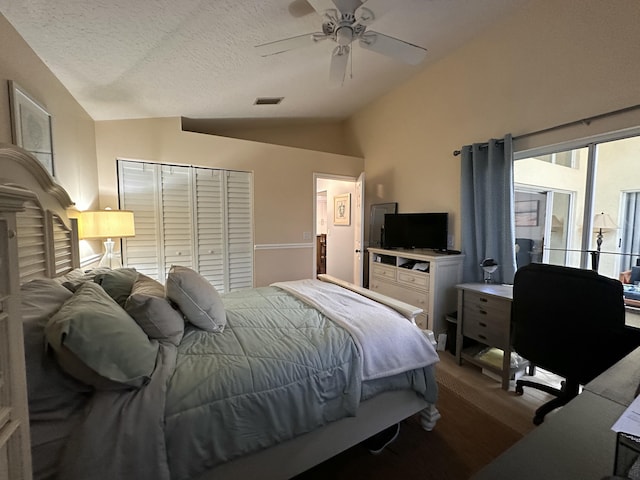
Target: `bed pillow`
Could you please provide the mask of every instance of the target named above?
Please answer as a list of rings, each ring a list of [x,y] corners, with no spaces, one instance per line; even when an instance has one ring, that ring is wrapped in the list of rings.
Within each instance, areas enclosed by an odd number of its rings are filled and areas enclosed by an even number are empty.
[[[125,304],[125,309],[151,339],[166,340],[177,346],[180,342],[184,333],[184,320],[180,312],[173,308],[165,296],[165,288],[161,283],[143,274],[138,274],[130,295]]]
[[[188,321],[197,327],[210,332],[222,332],[226,324],[226,313],[220,296],[213,285],[198,273],[191,269],[183,266],[173,265],[170,270],[167,278],[166,287],[167,297],[176,303]]]
[[[103,267],[99,267],[94,269],[77,268],[71,270],[62,276],[56,277],[53,280],[61,284],[72,292],[76,290],[79,285],[87,281],[93,281],[96,275],[110,271],[110,269]]]
[[[149,339],[145,333],[127,313],[97,283],[87,282],[79,287],[73,295],[48,322],[45,332],[48,341],[55,351],[57,360],[65,371],[79,380],[98,389],[138,388],[147,383],[154,369],[158,350],[158,342]]]
[[[75,405],[78,393],[91,391],[88,387],[64,372],[46,350],[45,326],[51,317],[72,297],[72,293],[55,280],[42,278],[30,281],[21,286],[20,292],[26,365],[29,406],[31,415],[42,412],[55,411],[68,404]]]
[[[136,270],[132,268],[120,268],[96,275],[93,281],[97,283],[123,308],[130,294],[138,274]]]

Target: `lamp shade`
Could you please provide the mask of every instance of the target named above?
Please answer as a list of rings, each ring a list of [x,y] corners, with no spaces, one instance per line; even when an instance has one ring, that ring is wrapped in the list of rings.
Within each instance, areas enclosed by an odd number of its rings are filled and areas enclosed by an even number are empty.
[[[594,214],[593,229],[597,231],[601,230],[604,231],[608,231],[617,229],[618,227],[612,219],[610,215],[605,213]]]
[[[117,238],[131,237],[135,236],[134,215],[132,211],[124,210],[110,210],[87,211],[81,211],[78,223],[78,233],[80,239],[94,239]]]

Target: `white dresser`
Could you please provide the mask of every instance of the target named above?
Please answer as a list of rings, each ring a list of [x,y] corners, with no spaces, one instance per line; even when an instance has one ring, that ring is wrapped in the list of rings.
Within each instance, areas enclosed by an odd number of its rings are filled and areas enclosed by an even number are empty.
[[[423,329],[433,330],[436,335],[447,332],[445,315],[456,310],[457,304],[457,294],[455,286],[461,282],[463,255],[459,254],[452,255],[435,253],[431,250],[414,249],[410,250],[396,249],[392,250],[369,248],[369,289],[424,309],[422,314],[416,316],[416,323]]]

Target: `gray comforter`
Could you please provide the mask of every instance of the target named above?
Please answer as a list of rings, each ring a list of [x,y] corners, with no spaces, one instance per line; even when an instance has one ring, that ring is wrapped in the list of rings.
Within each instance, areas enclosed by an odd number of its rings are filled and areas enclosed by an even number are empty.
[[[278,288],[265,287],[223,295],[227,317],[227,325],[223,333],[210,333],[189,327],[177,350],[171,345],[163,345],[151,383],[142,389],[127,393],[101,392],[96,394],[84,429],[78,431],[71,443],[79,448],[66,448],[66,458],[60,479],[123,478],[181,480],[191,478],[218,464],[291,438],[343,417],[355,414],[364,391],[367,397],[387,388],[413,388],[428,401],[435,401],[431,369],[425,368],[364,384],[361,379],[362,363],[356,344],[345,330],[313,308]],[[100,458],[83,458],[84,452],[104,452]],[[91,465],[82,470],[78,465]]]

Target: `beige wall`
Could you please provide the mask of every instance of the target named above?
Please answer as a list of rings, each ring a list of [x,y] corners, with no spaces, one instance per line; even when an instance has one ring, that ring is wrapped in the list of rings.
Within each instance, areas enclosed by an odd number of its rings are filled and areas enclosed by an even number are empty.
[[[362,171],[364,162],[361,158],[196,133],[182,131],[180,118],[112,121],[96,122],[96,130],[101,206],[117,206],[116,159],[120,158],[248,171],[253,172],[254,192],[255,244],[261,247],[255,251],[255,282],[258,287],[279,280],[311,277],[314,261],[312,241],[303,237],[304,232],[313,233],[314,173],[356,176]],[[280,248],[286,244],[298,245],[291,248]],[[300,248],[300,243],[308,243],[310,247]]]
[[[0,102],[0,142],[11,143],[12,139],[7,81],[12,80],[16,82],[48,110],[52,117],[54,159],[56,171],[56,179],[69,193],[72,199],[83,209],[97,206],[98,196],[94,122],[25,42],[17,33],[4,16],[0,15]]]
[[[344,121],[322,121],[307,119],[226,119],[219,120],[211,119],[195,119],[183,118],[183,130],[255,141],[346,155],[360,155],[357,151],[352,150],[345,137]]]
[[[640,13],[640,3],[636,0],[591,0],[571,1],[539,0],[497,25],[454,53],[421,72],[406,83],[356,114],[348,123],[352,139],[365,158],[365,169],[367,176],[366,204],[398,201],[399,212],[430,211],[447,211],[452,213],[456,247],[460,246],[459,158],[451,153],[463,145],[502,136],[509,132],[516,136],[634,105],[640,104],[640,30],[637,24]],[[576,138],[590,135],[609,125],[618,128],[640,125],[640,111],[616,123],[609,119],[574,128],[568,133]],[[558,141],[551,134],[545,141]]]
[[[451,154],[462,145],[510,133],[518,136],[568,122],[639,104],[640,34],[636,21],[640,16],[640,3],[636,0],[583,0],[579,1],[534,0],[529,7],[504,20],[457,51],[424,70],[404,84],[367,107],[346,123],[346,140],[338,136],[331,125],[323,127],[334,134],[330,144],[322,145],[317,136],[309,135],[304,149],[267,144],[288,142],[279,129],[248,132],[266,143],[181,132],[179,119],[109,122],[95,124],[1,15],[0,20],[0,81],[15,80],[46,106],[53,116],[55,159],[59,181],[82,208],[97,207],[98,185],[100,190],[100,206],[113,205],[116,196],[115,157],[252,170],[255,174],[256,244],[301,243],[303,231],[312,231],[312,172],[356,176],[364,166],[360,158],[310,150],[361,152],[366,159],[364,165],[367,175],[366,208],[375,203],[398,201],[400,212],[425,211],[449,211],[456,247],[460,248],[459,159]],[[256,251],[256,280],[259,285],[278,275],[309,276],[312,266],[312,250],[297,249],[291,262],[283,262],[283,251],[263,250]],[[638,110],[618,119],[597,120],[559,133],[580,138],[607,129],[640,125]],[[11,141],[7,94],[0,96],[0,141]],[[560,140],[555,133],[546,136],[521,138],[515,143],[524,147],[536,142],[552,143]],[[100,181],[96,163],[96,138]]]

